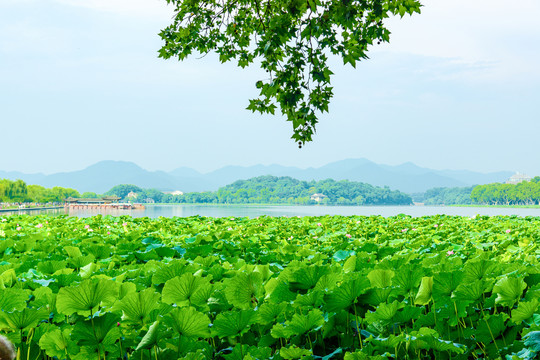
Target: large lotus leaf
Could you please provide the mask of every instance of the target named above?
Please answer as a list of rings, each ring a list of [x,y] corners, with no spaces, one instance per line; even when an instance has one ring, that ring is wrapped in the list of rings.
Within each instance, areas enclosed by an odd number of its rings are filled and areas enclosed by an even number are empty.
[[[274,303],[289,302],[293,301],[296,298],[297,294],[289,290],[289,285],[282,281],[272,278],[267,283],[264,287],[266,291],[266,297],[269,301]]]
[[[532,350],[538,353],[540,353],[540,331],[532,331],[528,333],[523,337],[525,346],[529,347]]]
[[[41,273],[46,274],[52,274],[59,270],[66,268],[66,261],[62,261],[52,260],[50,261],[45,261],[38,263],[37,268]]]
[[[121,336],[120,328],[118,326],[120,319],[118,315],[111,313],[107,313],[103,316],[91,318],[91,320],[79,321],[74,326],[71,336],[74,341],[76,341],[78,345],[90,347],[97,350],[98,345],[102,345],[101,349],[109,349],[112,351],[113,346]]]
[[[73,267],[77,269],[78,269],[82,268],[91,263],[96,259],[93,255],[85,255],[87,256],[82,256],[71,258],[68,259],[68,263]]]
[[[34,309],[36,308],[25,308],[21,311],[7,312],[0,312],[0,327],[4,326],[9,328],[15,331],[24,331],[31,328],[35,327],[40,321],[49,318],[49,312],[44,308]]]
[[[149,328],[148,332],[145,335],[140,342],[135,350],[148,349],[152,348],[153,346],[157,345],[158,342],[160,338],[160,334],[163,330],[164,329],[160,329],[161,325],[160,321],[155,321]]]
[[[427,328],[420,328],[418,332],[414,331],[410,333],[417,338],[409,342],[412,349],[420,349],[433,350],[441,352],[451,352],[459,354],[463,354],[467,348],[464,345],[457,343],[440,339],[439,335],[435,330]]]
[[[424,272],[422,268],[414,265],[407,264],[407,265],[401,268],[400,269],[392,280],[392,283],[398,288],[397,293],[401,295],[408,295],[414,293],[420,284]]]
[[[80,268],[80,269],[79,273],[82,279],[85,279],[90,277],[91,276],[100,269],[100,265],[93,262],[91,262],[84,266]]]
[[[136,286],[134,283],[128,282],[123,282],[125,283],[121,283],[119,287],[119,292],[118,299],[121,300],[126,296],[129,294],[137,292],[136,291]]]
[[[327,266],[323,266],[311,265],[313,266],[303,267],[296,270],[292,273],[290,279],[289,277],[290,290],[294,292],[300,290],[307,290],[315,286],[321,277],[329,273],[330,268]]]
[[[181,276],[171,279],[166,282],[162,291],[162,301],[169,304],[177,304],[177,306],[190,306],[192,302],[192,298],[197,291],[200,289],[205,292],[209,289],[202,287],[209,283],[208,279],[196,276],[189,273],[187,273]]]
[[[326,302],[328,310],[332,312],[337,311],[348,308],[350,306],[355,303],[359,296],[366,292],[370,288],[370,284],[369,280],[365,277],[361,277],[356,279],[346,281],[339,286],[331,293],[325,297]]]
[[[286,325],[291,335],[302,335],[309,332],[314,330],[318,330],[324,323],[324,319],[323,314],[319,309],[313,309],[307,313],[307,315],[294,314],[291,320],[286,322]]]
[[[252,308],[257,304],[257,298],[261,298],[263,291],[262,280],[262,276],[259,272],[249,274],[243,273],[238,273],[226,283],[225,292],[228,302],[238,308],[245,310]]]
[[[484,280],[476,280],[471,283],[466,283],[460,284],[452,294],[451,298],[460,301],[471,301],[475,302],[481,298],[484,292],[485,284]]]
[[[389,304],[383,302],[376,308],[375,312],[368,312],[366,315],[366,320],[370,323],[380,321],[384,324],[390,323],[393,317],[395,316],[399,309],[404,307],[404,304],[397,301],[395,301]]]
[[[82,252],[81,252],[80,248],[72,246],[66,246],[65,245],[64,250],[68,255],[69,257],[73,258],[82,256]]]
[[[338,283],[340,283],[342,279],[342,273],[338,272],[332,272],[330,273],[325,275],[321,277],[314,288],[315,291],[320,291],[326,293],[330,291],[334,290]]]
[[[463,281],[467,283],[488,278],[495,277],[495,273],[497,272],[500,267],[497,263],[491,260],[483,259],[474,259],[466,262],[464,266],[464,276]]]
[[[487,344],[491,342],[493,338],[497,339],[507,328],[506,323],[509,315],[502,313],[495,315],[486,315],[486,317],[478,320],[476,328],[474,332],[474,336],[476,340]]]
[[[160,268],[156,271],[152,277],[152,283],[156,285],[165,283],[169,280],[188,272],[192,271],[192,266],[187,264],[186,260],[175,260]]]
[[[385,288],[371,288],[364,294],[359,298],[359,302],[363,304],[367,304],[375,307],[381,303],[389,301],[393,295],[395,288],[391,287],[387,287]]]
[[[425,305],[429,303],[431,299],[432,294],[433,282],[433,277],[423,277],[421,281],[421,283],[419,289],[415,298],[415,304],[418,305]]]
[[[457,270],[450,272],[441,272],[433,276],[433,284],[432,293],[435,303],[446,300],[452,293],[462,282],[463,276],[463,272]]]
[[[67,354],[75,354],[78,352],[78,348],[76,344],[72,341],[70,336],[71,330],[69,329],[65,329],[62,331],[57,328],[48,331],[42,335],[39,341],[39,345],[42,350],[50,357],[55,357],[59,359],[66,359],[70,356]]]
[[[394,271],[390,270],[382,269],[375,269],[370,272],[367,276],[370,282],[372,287],[381,288],[387,287],[392,285],[392,279],[395,275]]]
[[[295,346],[290,346],[292,347],[284,347],[280,349],[279,353],[283,359],[301,359],[305,357],[310,356],[312,355],[312,351],[307,349],[299,348]]]
[[[102,279],[90,279],[84,281],[77,285],[63,288],[59,291],[56,304],[58,312],[65,315],[70,315],[74,313],[84,316],[88,316],[91,312],[95,314],[95,309],[101,304],[113,304],[118,295],[118,285],[114,281]]]
[[[209,337],[210,333],[209,329],[210,321],[207,315],[199,312],[195,309],[191,307],[185,308],[174,308],[169,314],[164,317],[164,322],[182,336],[188,337],[205,338]]]
[[[278,304],[274,303],[263,303],[259,308],[257,312],[257,322],[262,325],[266,325],[275,322],[277,318],[281,316],[284,312],[287,307],[287,303],[282,303]]]
[[[142,326],[147,323],[151,312],[159,307],[160,298],[160,294],[155,292],[153,288],[148,288],[140,292],[131,293],[127,295],[121,300],[116,303],[114,308],[123,312],[123,320],[129,323],[137,323]]]
[[[538,299],[534,298],[533,300],[525,302],[523,301],[519,303],[516,309],[512,310],[511,315],[512,321],[519,324],[519,323],[532,317],[535,313],[538,307],[539,303]]]
[[[26,302],[29,298],[29,292],[30,291],[16,288],[9,288],[5,289],[0,289],[0,310],[10,312],[15,310],[20,311],[26,307]]]
[[[419,318],[422,313],[423,309],[421,307],[417,307],[406,305],[406,306],[397,312],[393,318],[394,321],[398,323],[406,323],[410,322]]]
[[[239,311],[235,311],[225,312],[218,314],[212,328],[213,333],[221,338],[229,336],[237,336],[241,335],[249,330],[251,325],[256,319],[256,313],[252,310],[241,310]]]
[[[40,287],[33,291],[34,299],[32,303],[32,306],[37,308],[42,307],[46,308],[52,312],[56,305],[56,294],[54,294],[50,288],[46,287]]]
[[[358,352],[350,353],[352,352],[347,352],[345,353],[344,360],[379,360],[378,358],[374,356],[370,356],[360,351],[356,351]],[[381,359],[388,359],[384,357],[379,355],[380,360]]]
[[[10,288],[14,286],[17,281],[17,278],[15,270],[11,268],[11,269],[6,270],[0,274],[0,285],[4,285],[2,287]]]
[[[493,289],[493,293],[497,294],[497,297],[495,301],[498,304],[505,305],[510,307],[514,305],[521,297],[524,291],[527,286],[524,280],[521,278],[504,276],[496,282]]]

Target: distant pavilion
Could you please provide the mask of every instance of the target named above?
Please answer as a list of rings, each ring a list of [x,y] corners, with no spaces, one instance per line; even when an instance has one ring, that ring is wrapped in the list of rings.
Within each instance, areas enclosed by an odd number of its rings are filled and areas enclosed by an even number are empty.
[[[70,197],[64,200],[67,206],[68,205],[92,205],[113,204],[117,204],[121,198],[117,196],[113,195],[114,196],[106,196],[99,198],[76,198]]]

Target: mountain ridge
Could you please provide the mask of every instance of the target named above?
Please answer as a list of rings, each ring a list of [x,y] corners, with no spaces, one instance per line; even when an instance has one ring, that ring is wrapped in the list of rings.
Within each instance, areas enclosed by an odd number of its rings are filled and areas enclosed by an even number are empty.
[[[237,180],[246,179],[264,175],[287,176],[306,181],[328,179],[358,181],[381,187],[385,186],[407,193],[419,193],[435,187],[459,187],[505,181],[514,172],[506,171],[483,173],[466,170],[437,170],[420,167],[410,161],[396,166],[379,164],[363,158],[335,161],[319,167],[300,168],[275,164],[267,165],[240,166],[230,165],[205,173],[184,166],[176,168],[171,171],[149,171],[132,162],[122,161],[104,160],[77,171],[63,172],[46,175],[41,173],[29,174],[13,171],[9,172],[0,170],[0,178],[21,179],[30,184],[35,184],[47,187],[59,186],[74,188],[81,192],[88,191],[104,193],[117,184],[131,184],[146,188],[154,188],[164,191],[180,190],[186,192],[214,191]]]

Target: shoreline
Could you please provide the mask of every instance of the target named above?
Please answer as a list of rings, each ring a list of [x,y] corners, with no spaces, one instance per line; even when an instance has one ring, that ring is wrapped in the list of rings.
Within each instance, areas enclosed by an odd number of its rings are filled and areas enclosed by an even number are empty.
[[[0,213],[7,212],[17,212],[34,211],[53,210],[58,209],[62,209],[65,207],[63,206],[53,206],[51,207],[43,207],[23,208],[18,208],[4,209],[0,209]]]

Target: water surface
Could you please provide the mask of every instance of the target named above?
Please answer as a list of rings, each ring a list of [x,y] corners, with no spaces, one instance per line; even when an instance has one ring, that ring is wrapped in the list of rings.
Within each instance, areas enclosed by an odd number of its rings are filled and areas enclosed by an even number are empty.
[[[166,217],[185,217],[198,215],[212,217],[255,217],[263,215],[274,216],[307,216],[340,215],[348,216],[353,215],[361,215],[365,216],[378,215],[386,217],[405,214],[417,217],[440,214],[464,216],[486,215],[491,216],[501,215],[534,216],[540,216],[540,208],[514,208],[468,207],[422,206],[313,206],[297,206],[263,205],[259,206],[245,205],[175,205],[149,205],[143,210],[82,209],[58,210],[49,210],[45,213],[53,215],[66,214],[71,216],[86,217],[99,214],[116,216],[127,215],[134,217],[147,217],[151,218]],[[39,213],[34,211],[30,215]]]

